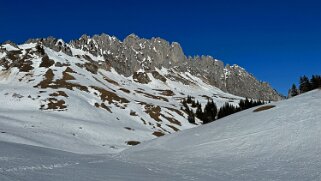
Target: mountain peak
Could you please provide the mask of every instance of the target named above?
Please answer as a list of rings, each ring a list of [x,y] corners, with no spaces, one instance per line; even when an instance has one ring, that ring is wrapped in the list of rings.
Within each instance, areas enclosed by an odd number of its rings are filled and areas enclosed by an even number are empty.
[[[278,100],[282,97],[272,88],[268,84],[264,84],[259,81],[252,75],[237,65],[229,66],[224,67],[224,63],[210,56],[204,56],[186,57],[180,44],[176,42],[170,43],[163,39],[159,38],[143,39],[134,34],[128,35],[122,42],[115,37],[105,34],[95,35],[91,37],[87,35],[83,35],[77,40],[73,40],[66,44],[62,39],[53,38],[55,37],[31,39],[25,43],[38,43],[55,51],[64,53],[70,56],[78,56],[75,50],[80,50],[88,53],[95,57],[102,57],[102,59],[119,73],[127,77],[131,76],[139,70],[144,70],[148,73],[164,67],[168,69],[175,67],[176,71],[183,72],[189,72],[206,82],[224,91],[240,96],[266,100]],[[226,71],[228,71],[229,76],[226,77]]]

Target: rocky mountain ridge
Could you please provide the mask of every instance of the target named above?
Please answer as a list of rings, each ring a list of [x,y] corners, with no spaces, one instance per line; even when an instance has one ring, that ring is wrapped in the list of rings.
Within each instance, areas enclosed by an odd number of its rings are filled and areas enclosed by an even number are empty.
[[[182,100],[189,96],[201,104],[203,111],[210,98],[220,107],[227,103],[237,106],[240,100],[255,94],[261,99],[272,100],[278,99],[272,90],[263,87],[261,83],[239,66],[224,66],[223,62],[208,56],[194,57],[186,57],[178,43],[170,43],[159,38],[148,40],[131,35],[122,42],[116,38],[105,35],[98,35],[91,38],[84,36],[67,44],[63,40],[54,38],[32,39],[23,44],[17,45],[11,42],[5,42],[0,47],[0,130],[2,134],[0,141],[11,140],[17,143],[25,143],[27,139],[28,144],[80,153],[89,151],[95,153],[118,152],[132,146],[151,139],[175,132],[195,127],[203,122],[195,117],[195,123],[187,121],[191,111],[185,110],[182,106]],[[245,97],[238,96],[228,93],[230,86]],[[195,114],[197,107],[189,105]]]
[[[201,56],[189,57],[185,56],[182,47],[176,42],[170,43],[164,39],[158,38],[144,39],[132,34],[128,36],[122,41],[113,36],[105,34],[90,36],[84,35],[77,40],[73,40],[66,44],[63,40],[51,37],[43,39],[30,39],[25,43],[40,43],[56,51],[61,51],[72,57],[72,52],[70,48],[74,48],[80,50],[88,52],[96,57],[100,57],[105,67],[113,67],[119,73],[127,77],[135,74],[135,72],[143,72],[139,74],[142,75],[149,72],[154,72],[156,68],[160,69],[163,67],[169,69],[174,69],[179,72],[188,72],[200,78],[205,82],[218,88],[226,92],[239,96],[265,100],[279,100],[283,98],[267,83],[258,80],[244,69],[236,65],[231,66],[229,65],[224,66],[223,62],[210,56]],[[143,81],[148,82],[148,79]]]

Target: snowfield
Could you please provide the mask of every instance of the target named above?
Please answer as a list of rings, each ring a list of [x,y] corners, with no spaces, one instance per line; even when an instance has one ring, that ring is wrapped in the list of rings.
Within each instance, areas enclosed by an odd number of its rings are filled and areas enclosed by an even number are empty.
[[[159,173],[147,168],[139,166],[140,165],[120,161],[113,158],[109,155],[102,156],[98,155],[82,155],[44,148],[27,145],[3,142],[0,142],[0,180],[3,181],[102,181],[111,180],[119,181],[126,180],[133,181],[140,180],[144,181],[157,180],[167,180],[171,179],[178,180],[181,178],[170,175],[166,175],[166,173]]]
[[[272,103],[276,107],[260,112],[253,112],[254,108],[223,118],[212,123],[160,138],[147,143],[122,152],[120,158],[144,165],[150,168],[159,169],[166,172],[192,180],[301,180],[321,180],[321,146],[320,142],[321,130],[321,90],[316,90],[288,100]]]
[[[200,120],[196,119],[197,124],[192,124],[188,122],[186,113],[180,109],[180,101],[190,95],[202,103],[203,108],[209,97],[213,97],[214,101],[220,106],[227,102],[237,104],[241,98],[224,92],[187,73],[180,73],[164,68],[156,70],[160,76],[167,80],[165,82],[155,78],[149,73],[145,73],[151,81],[145,84],[135,81],[135,77],[125,77],[117,72],[111,67],[98,66],[107,62],[100,57],[96,57],[83,50],[72,48],[73,56],[44,47],[40,49],[35,42],[15,47],[9,44],[0,46],[0,57],[5,57],[0,65],[0,132],[4,132],[0,135],[0,141],[19,143],[55,149],[84,154],[96,154],[117,153],[135,144],[156,138],[160,136],[178,131],[195,127],[200,124]],[[171,78],[175,77],[182,81],[167,79],[165,77],[170,74]],[[189,82],[190,84],[184,84],[180,81]]]
[[[258,107],[234,114],[209,124],[167,135],[130,148],[116,154],[82,155],[52,149],[13,143],[9,140],[5,142],[0,142],[0,180],[9,181],[31,180],[35,181],[48,180],[75,180],[79,181],[94,180],[231,180],[321,180],[321,146],[320,142],[321,132],[321,90],[315,90],[288,100],[272,103],[276,107],[258,112],[254,112]],[[0,133],[1,138],[5,141],[4,133]]]
[[[52,181],[73,180],[77,181],[128,180],[289,180],[321,180],[319,171],[321,167],[320,150],[321,125],[320,121],[321,91],[317,90],[283,101],[243,111],[203,126],[198,118],[194,125],[187,120],[188,115],[181,107],[181,101],[189,95],[204,107],[210,97],[220,107],[226,103],[236,105],[244,98],[226,93],[215,87],[208,84],[209,79],[202,79],[187,71],[180,72],[175,67],[169,68],[159,67],[145,72],[144,67],[126,77],[116,71],[104,57],[92,54],[87,50],[67,44],[59,39],[53,49],[43,46],[42,42],[19,45],[3,44],[0,48],[0,181]],[[140,63],[153,61],[149,56]],[[60,48],[65,48],[65,53]]]

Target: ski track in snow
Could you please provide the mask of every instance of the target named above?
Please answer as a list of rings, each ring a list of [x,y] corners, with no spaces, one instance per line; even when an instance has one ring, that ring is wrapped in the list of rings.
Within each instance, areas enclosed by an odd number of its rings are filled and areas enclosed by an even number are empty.
[[[45,165],[41,165],[27,166],[22,166],[11,168],[0,168],[0,172],[4,172],[2,173],[9,172],[13,172],[24,171],[28,171],[45,170],[51,170],[57,168],[62,168],[70,166],[78,165],[80,163],[72,163],[66,162],[68,163],[57,163]]]

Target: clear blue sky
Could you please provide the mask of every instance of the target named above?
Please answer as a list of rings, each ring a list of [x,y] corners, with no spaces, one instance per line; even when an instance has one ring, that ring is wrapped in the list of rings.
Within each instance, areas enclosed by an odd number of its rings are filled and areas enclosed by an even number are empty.
[[[116,36],[121,39],[132,33],[144,38],[161,37],[169,41],[178,41],[182,46],[186,55],[211,55],[230,64],[238,64],[253,74],[259,79],[268,82],[281,93],[285,94],[292,83],[297,82],[299,76],[304,74],[308,75],[321,73],[321,1],[304,0],[300,1],[292,0],[239,0],[199,0],[192,2],[185,1],[163,0],[159,1],[153,0],[139,1],[127,0],[102,1],[97,0],[83,1],[60,0],[50,1],[21,0],[9,1],[0,0],[1,4],[0,29],[0,41],[11,40],[18,43],[24,42],[27,38],[54,36],[58,38],[62,38],[67,41],[78,38],[83,34],[90,35],[104,33]]]

